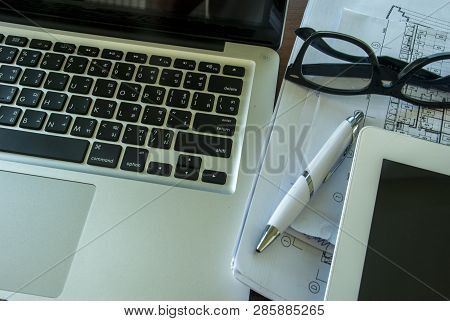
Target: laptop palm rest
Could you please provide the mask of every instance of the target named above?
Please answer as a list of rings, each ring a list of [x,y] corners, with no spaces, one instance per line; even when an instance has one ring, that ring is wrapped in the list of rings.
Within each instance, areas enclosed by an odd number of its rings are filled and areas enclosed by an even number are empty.
[[[0,171],[0,289],[8,291],[30,294],[54,298],[60,295],[64,287],[70,268],[91,204],[95,191],[95,186],[81,183],[8,172]]]

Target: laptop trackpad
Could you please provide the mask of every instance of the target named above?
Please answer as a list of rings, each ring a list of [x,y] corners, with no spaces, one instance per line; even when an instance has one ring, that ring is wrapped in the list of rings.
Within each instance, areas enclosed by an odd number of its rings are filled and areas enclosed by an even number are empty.
[[[95,191],[95,186],[86,184],[1,171],[0,172],[0,289],[10,291],[49,297],[56,297],[61,294],[69,272],[73,256],[77,248],[80,237]]]

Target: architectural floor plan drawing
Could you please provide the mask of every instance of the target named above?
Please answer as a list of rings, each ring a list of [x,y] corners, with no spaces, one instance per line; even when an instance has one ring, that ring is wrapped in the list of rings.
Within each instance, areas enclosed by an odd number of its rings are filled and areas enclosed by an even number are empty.
[[[447,32],[450,32],[450,22],[445,20],[434,17],[427,16],[421,13],[397,6],[393,5],[389,11],[387,15],[386,19],[391,20],[409,23],[413,24],[427,28],[430,28]]]
[[[393,6],[388,15],[387,19],[404,23],[404,30],[401,41],[401,46],[397,48],[398,52],[396,57],[409,63],[423,57],[438,53],[450,52],[450,22],[434,18],[430,18],[416,12]],[[443,144],[450,145],[450,110],[439,110],[420,107],[407,103],[398,99],[390,98],[384,128],[388,130],[399,132],[430,141]],[[425,99],[429,96],[434,95],[440,95],[448,100],[450,93],[444,93],[432,92],[414,87],[410,85],[407,89],[409,95]],[[450,73],[450,61],[445,62],[441,61],[425,67],[430,71],[447,77]],[[389,24],[385,32],[389,32]]]

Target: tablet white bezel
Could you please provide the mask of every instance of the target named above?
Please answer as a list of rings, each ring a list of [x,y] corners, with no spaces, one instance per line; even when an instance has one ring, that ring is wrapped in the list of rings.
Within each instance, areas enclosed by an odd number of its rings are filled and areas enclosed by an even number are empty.
[[[336,244],[333,261],[329,277],[325,300],[357,300],[362,273],[365,259],[366,251],[381,171],[382,163],[384,159],[424,169],[443,174],[450,175],[450,147],[434,143],[427,142],[419,139],[373,127],[365,127],[360,133],[357,144],[351,171]]]

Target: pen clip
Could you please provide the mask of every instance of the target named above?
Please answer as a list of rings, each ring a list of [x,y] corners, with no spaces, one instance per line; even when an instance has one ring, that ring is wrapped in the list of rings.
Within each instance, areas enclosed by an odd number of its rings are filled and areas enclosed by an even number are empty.
[[[348,121],[352,128],[352,139],[351,141],[343,153],[341,157],[331,169],[325,178],[323,182],[325,182],[330,178],[343,162],[345,159],[347,155],[353,144],[356,140],[361,127],[361,123],[365,117],[363,112],[359,111],[356,111],[354,115],[346,119],[346,121]]]
[[[331,177],[344,161],[346,158],[346,157],[352,146],[352,144],[348,144],[350,145],[347,147],[342,155],[331,169],[325,178],[323,182],[325,182]]]

